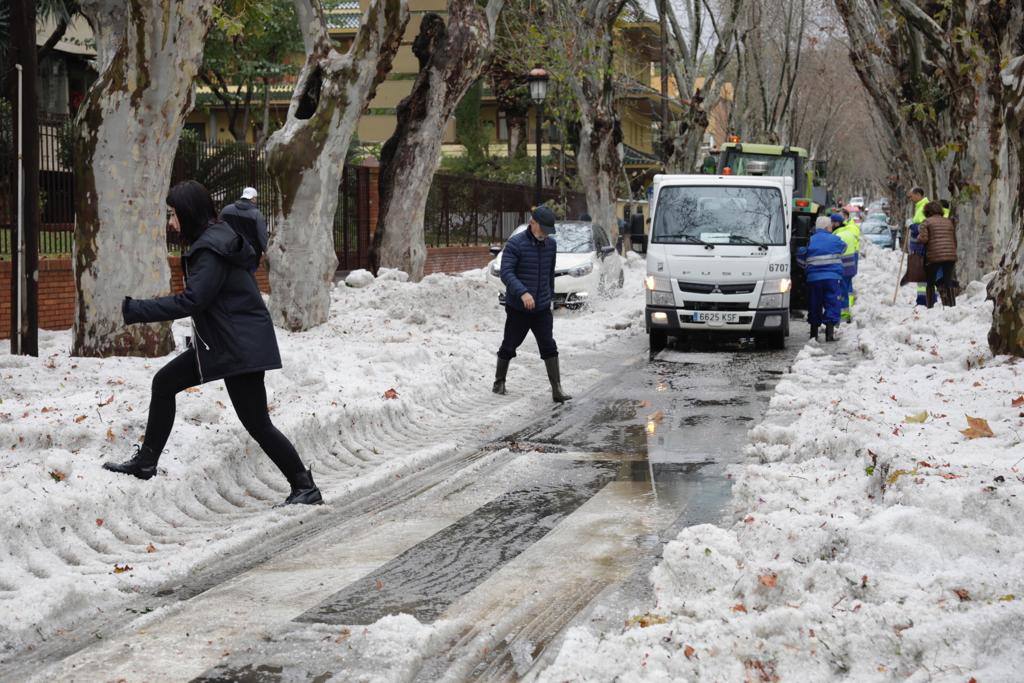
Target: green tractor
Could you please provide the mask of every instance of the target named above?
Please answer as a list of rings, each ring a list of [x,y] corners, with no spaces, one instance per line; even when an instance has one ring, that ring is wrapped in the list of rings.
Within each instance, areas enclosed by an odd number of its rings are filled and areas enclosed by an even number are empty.
[[[807,245],[820,207],[814,200],[816,187],[820,196],[821,187],[816,184],[823,181],[824,165],[810,162],[807,149],[789,146],[743,143],[734,138],[722,145],[718,160],[718,173],[722,175],[760,175],[792,177],[794,181],[791,242],[792,262],[796,264],[796,250]],[[794,265],[792,269],[792,287],[790,297],[791,309],[807,309],[805,273]]]

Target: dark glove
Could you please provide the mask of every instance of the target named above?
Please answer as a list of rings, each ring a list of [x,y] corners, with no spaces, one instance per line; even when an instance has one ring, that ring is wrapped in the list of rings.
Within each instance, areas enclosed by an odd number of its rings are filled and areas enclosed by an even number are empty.
[[[132,301],[131,297],[125,296],[122,305],[122,314],[125,325],[131,325],[134,321],[130,317],[130,304]]]

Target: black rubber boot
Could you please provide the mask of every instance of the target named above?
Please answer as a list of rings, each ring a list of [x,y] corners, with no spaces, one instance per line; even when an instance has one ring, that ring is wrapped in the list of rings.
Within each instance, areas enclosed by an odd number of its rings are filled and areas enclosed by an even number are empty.
[[[313,480],[310,469],[306,469],[299,474],[290,482],[291,486],[291,492],[282,505],[302,504],[306,505],[323,504],[323,499],[321,493]]]
[[[135,446],[135,454],[128,460],[120,463],[108,462],[103,465],[104,469],[117,473],[127,474],[146,481],[157,474],[157,463],[160,455],[144,444]]]
[[[492,389],[493,393],[504,395],[506,394],[505,382],[510,361],[499,357],[497,361],[497,366],[494,383]]]
[[[832,342],[836,341],[835,330],[835,325],[831,323],[826,323],[826,342]]]
[[[561,387],[560,380],[560,372],[558,355],[544,360],[552,392],[553,401],[561,403],[571,399],[572,397],[564,392]]]
[[[818,340],[819,331],[819,325],[810,325],[810,339]]]

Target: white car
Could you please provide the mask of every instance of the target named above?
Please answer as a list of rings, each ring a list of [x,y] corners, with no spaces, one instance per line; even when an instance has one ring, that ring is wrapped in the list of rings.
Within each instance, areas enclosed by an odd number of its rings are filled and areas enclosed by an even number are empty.
[[[865,201],[864,197],[857,196],[853,197],[849,200],[849,204],[862,208],[865,206]]]
[[[578,309],[599,294],[603,294],[614,288],[621,288],[624,283],[623,262],[604,227],[588,222],[566,221],[555,223],[557,251],[555,269],[554,307],[564,306],[571,309]],[[487,269],[492,281],[500,290],[499,302],[504,305],[505,287],[500,278],[502,252],[498,247],[491,247],[495,257]],[[528,225],[520,225],[512,234],[517,234],[526,230]]]

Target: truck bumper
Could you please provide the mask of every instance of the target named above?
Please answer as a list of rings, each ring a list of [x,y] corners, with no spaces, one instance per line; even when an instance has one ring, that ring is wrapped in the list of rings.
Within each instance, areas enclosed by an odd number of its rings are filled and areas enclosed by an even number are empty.
[[[788,334],[789,309],[762,309],[740,312],[739,321],[735,323],[712,324],[692,322],[692,311],[678,308],[647,306],[645,310],[645,326],[648,333],[652,331],[663,331],[673,334],[706,333],[711,334],[732,334],[742,336],[758,333],[769,333],[783,331]]]

